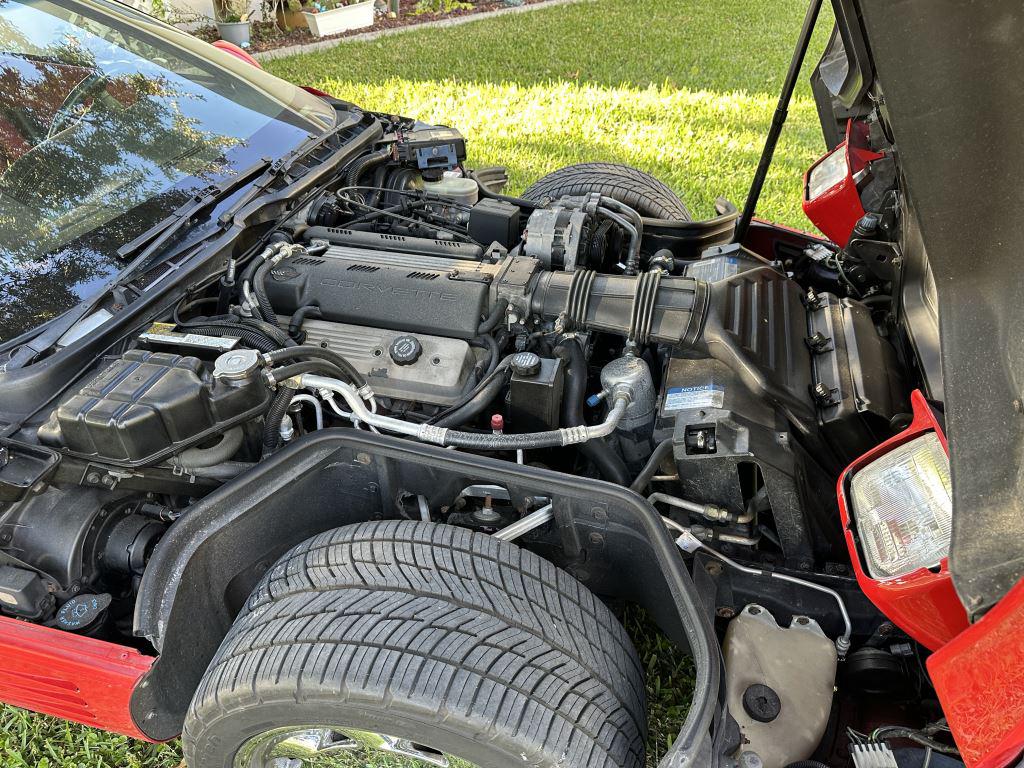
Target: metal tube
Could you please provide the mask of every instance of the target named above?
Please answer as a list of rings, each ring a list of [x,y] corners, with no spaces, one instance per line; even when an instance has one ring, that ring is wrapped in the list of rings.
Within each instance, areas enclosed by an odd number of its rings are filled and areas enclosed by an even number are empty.
[[[754,515],[750,512],[746,512],[736,515],[722,507],[716,505],[695,503],[666,493],[657,492],[648,496],[647,500],[653,505],[660,502],[701,516],[710,521],[735,523],[743,525],[751,523]]]
[[[545,524],[553,519],[553,504],[549,504],[527,515],[518,521],[507,526],[493,534],[493,538],[510,541],[523,535]]]
[[[803,579],[785,574],[742,565],[700,541],[691,531],[671,520],[667,526],[681,533],[677,540],[677,545],[686,552],[692,553],[702,549],[725,564],[743,573],[750,575],[774,578],[814,590],[831,596],[837,602],[845,627],[845,632],[835,641],[838,658],[844,658],[850,649],[853,628],[851,619],[844,600],[840,594],[831,588]]]

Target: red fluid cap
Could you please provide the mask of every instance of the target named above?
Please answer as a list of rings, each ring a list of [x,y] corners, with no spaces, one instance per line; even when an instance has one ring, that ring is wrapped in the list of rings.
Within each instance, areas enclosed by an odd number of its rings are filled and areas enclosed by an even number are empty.
[[[492,431],[496,434],[502,433],[504,428],[504,420],[502,415],[496,413],[491,416],[491,425]]]

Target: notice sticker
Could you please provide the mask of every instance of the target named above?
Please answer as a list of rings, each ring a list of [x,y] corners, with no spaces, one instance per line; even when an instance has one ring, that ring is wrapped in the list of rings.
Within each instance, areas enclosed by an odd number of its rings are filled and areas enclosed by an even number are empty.
[[[695,386],[669,388],[666,394],[664,406],[664,413],[694,409],[723,408],[725,389],[723,385],[715,384],[707,384]]]

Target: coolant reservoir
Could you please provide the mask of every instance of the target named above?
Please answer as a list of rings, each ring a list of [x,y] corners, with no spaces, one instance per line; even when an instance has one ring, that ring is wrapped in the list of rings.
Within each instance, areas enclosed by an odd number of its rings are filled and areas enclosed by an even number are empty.
[[[425,192],[449,198],[467,205],[475,205],[479,197],[479,188],[476,181],[459,176],[450,175],[446,174],[438,181],[424,181],[423,188]]]
[[[814,620],[803,616],[794,616],[788,628],[781,628],[766,609],[757,605],[749,605],[729,624],[723,645],[729,711],[739,725],[742,735],[741,752],[754,752],[761,758],[764,768],[781,768],[810,758],[825,733],[832,704],[837,666],[836,647]]]

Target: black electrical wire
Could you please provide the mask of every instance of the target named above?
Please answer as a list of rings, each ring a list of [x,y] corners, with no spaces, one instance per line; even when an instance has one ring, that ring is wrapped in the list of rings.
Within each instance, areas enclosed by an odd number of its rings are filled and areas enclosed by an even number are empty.
[[[431,225],[439,232],[444,232],[461,240],[479,245],[477,242],[464,233],[453,229],[435,224]],[[410,224],[422,226],[423,222],[414,218],[395,213],[388,213],[388,217]],[[352,205],[377,213],[385,214],[387,210],[368,205],[365,203],[359,203],[353,202]]]
[[[906,739],[940,753],[952,755],[959,755],[959,751],[954,747],[938,741],[925,731],[908,728],[901,726],[883,726],[874,730],[871,735],[872,742],[885,741],[892,739]]]

